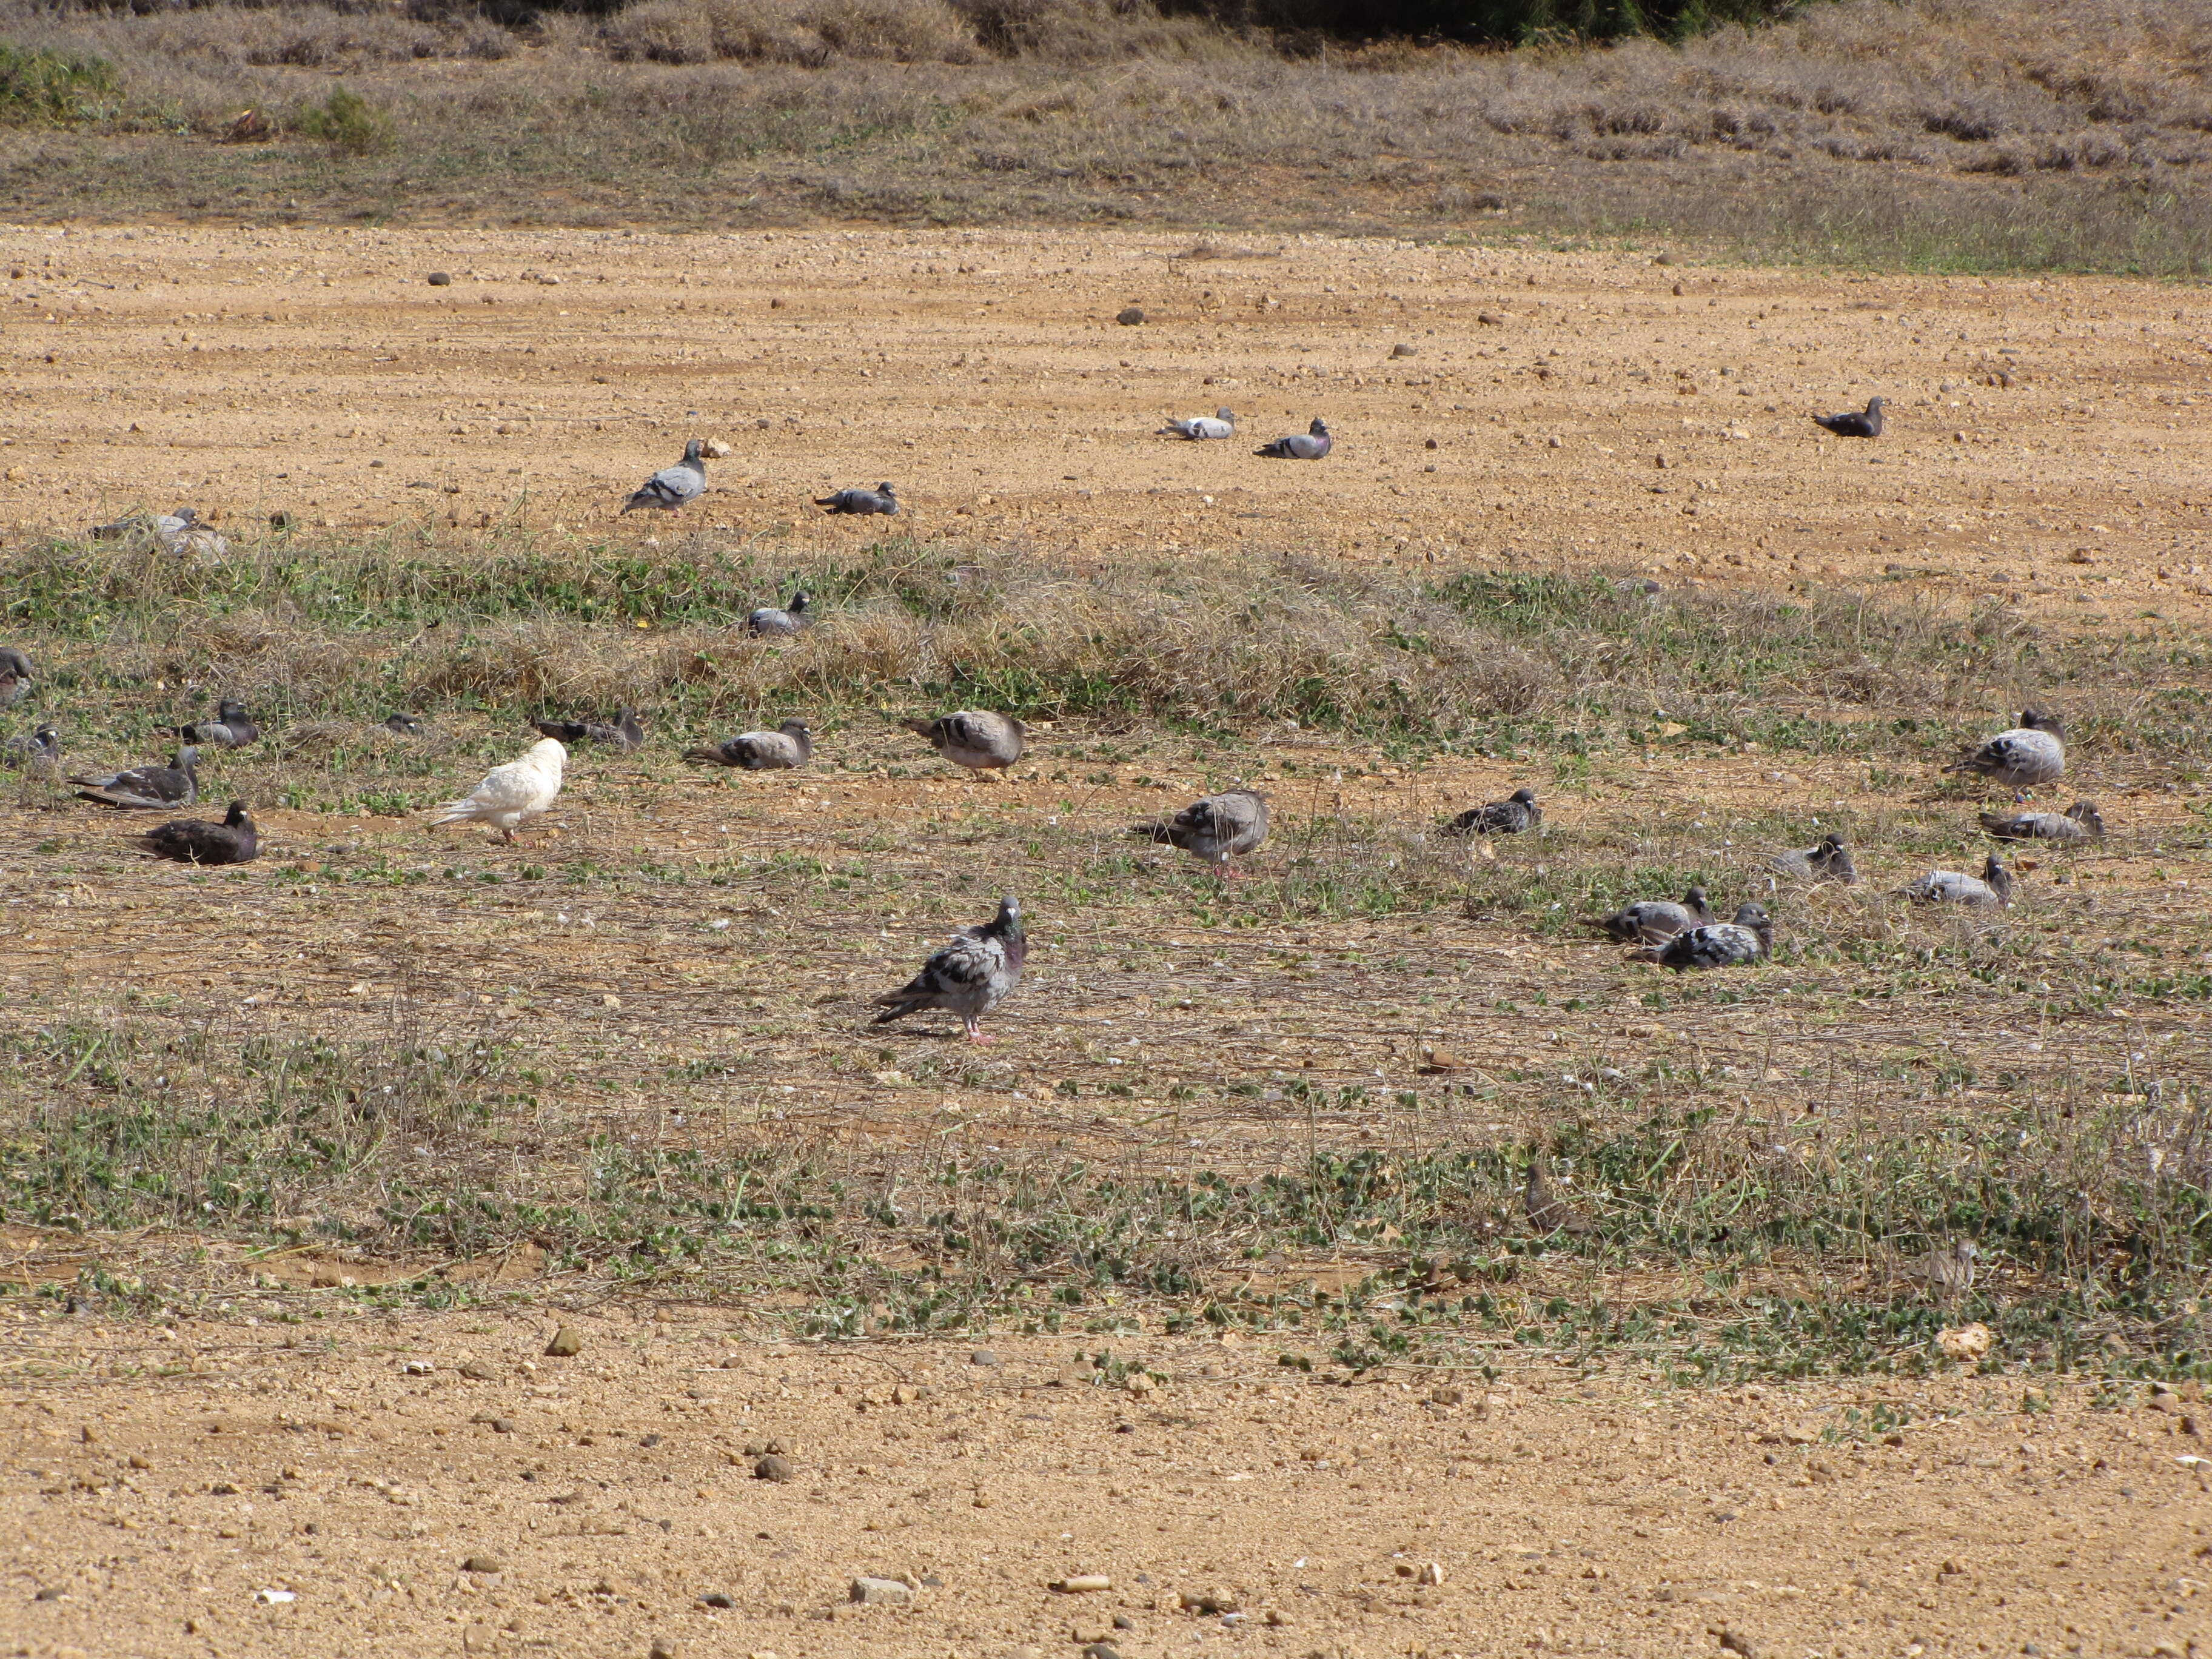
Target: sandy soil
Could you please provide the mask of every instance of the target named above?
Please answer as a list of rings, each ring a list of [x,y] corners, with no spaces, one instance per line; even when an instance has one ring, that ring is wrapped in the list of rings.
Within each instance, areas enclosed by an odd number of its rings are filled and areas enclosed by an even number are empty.
[[[2151,284],[1692,269],[1620,257],[1261,237],[1192,259],[1188,242],[1132,234],[860,231],[743,234],[21,228],[3,232],[0,518],[17,533],[80,526],[133,504],[193,505],[235,528],[280,510],[338,526],[520,520],[560,534],[652,536],[669,526],[612,516],[629,489],[700,434],[733,446],[688,522],[751,532],[809,516],[806,498],[836,485],[895,481],[916,535],[1115,548],[1315,547],[1389,562],[1533,550],[1657,567],[1717,581],[1838,572],[1952,594],[1990,593],[2085,623],[2190,617],[2203,594],[2205,424],[2191,417],[2208,358],[2203,319],[2182,294]],[[1339,435],[1337,453],[1320,465],[1262,462],[1249,451],[1319,413]],[[1807,416],[1887,397],[1893,428],[1875,445],[1826,441]],[[1241,436],[1219,446],[1154,438],[1163,416],[1234,408]],[[877,533],[862,521],[806,532],[830,540]]]

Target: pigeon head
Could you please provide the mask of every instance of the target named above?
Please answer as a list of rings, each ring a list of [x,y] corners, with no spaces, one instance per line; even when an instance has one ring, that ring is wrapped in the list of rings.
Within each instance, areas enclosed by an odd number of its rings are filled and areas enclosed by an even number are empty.
[[[2085,800],[2075,803],[2066,810],[2064,816],[2099,836],[2103,834],[2104,827],[2099,808],[2094,802]],[[44,735],[50,728],[41,728],[40,737]]]
[[[1734,925],[1751,931],[1758,936],[1764,949],[1771,950],[1772,922],[1769,915],[1763,906],[1756,902],[1746,902],[1739,908],[1733,919]]]
[[[1525,806],[1535,805],[1536,797],[1533,788],[1524,787],[1514,792],[1509,799]]]
[[[795,718],[783,720],[777,729],[781,734],[803,740],[810,736],[810,728],[805,721]]]
[[[1877,415],[1883,410],[1885,400],[1880,396],[1874,396],[1869,398],[1867,409],[1868,415]]]
[[[894,485],[889,482],[879,482],[876,487],[875,493],[888,499],[896,495]]]
[[[1009,894],[1002,896],[998,911],[991,926],[991,930],[998,934],[1020,937],[1023,932],[1022,912],[1018,896]]]
[[[702,470],[703,447],[702,441],[695,438],[687,441],[682,464]]]
[[[1983,875],[1984,880],[2001,899],[2008,899],[2013,885],[2010,872],[1996,854],[1991,854],[1985,860]]]
[[[394,713],[387,717],[384,724],[387,729],[396,733],[419,734],[422,729],[422,722],[416,717],[402,713]]]
[[[1831,833],[1822,836],[1820,846],[1831,854],[1841,852],[1844,845],[1844,839],[1839,834]]]
[[[811,606],[811,594],[803,589],[796,592],[786,609],[788,613],[795,616],[805,613]]]
[[[1316,437],[1325,437],[1328,435],[1328,430],[1322,418],[1316,416],[1311,422],[1309,430],[1310,435]]]
[[[1707,892],[1702,886],[1692,885],[1686,893],[1684,902],[1686,908],[1700,912],[1705,912],[1709,907],[1709,899]]]
[[[220,720],[225,722],[248,718],[246,708],[242,702],[234,699],[222,699],[219,703],[218,715]]]
[[[1231,410],[1227,406],[1217,408],[1215,414],[1217,419],[1233,425],[1235,418]]]
[[[242,799],[234,799],[229,805],[224,821],[226,825],[234,829],[249,826],[251,823],[247,805]]]
[[[525,758],[537,765],[559,770],[564,764],[568,751],[564,744],[556,738],[545,738],[532,746]]]
[[[2022,710],[2020,719],[2021,726],[2024,729],[2043,732],[2057,738],[2063,738],[2063,725],[2059,716],[2032,707]]]

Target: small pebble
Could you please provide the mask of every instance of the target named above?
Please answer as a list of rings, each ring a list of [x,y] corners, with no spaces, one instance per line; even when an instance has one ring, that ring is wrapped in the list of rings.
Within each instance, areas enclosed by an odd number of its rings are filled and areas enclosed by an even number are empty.
[[[582,1340],[580,1334],[572,1328],[563,1326],[558,1328],[544,1352],[550,1357],[573,1357],[580,1351]]]
[[[848,1591],[849,1601],[856,1604],[872,1606],[884,1605],[898,1606],[910,1605],[915,1598],[912,1587],[898,1580],[861,1576],[852,1580]]]
[[[1417,355],[1417,348],[1409,343],[1401,343],[1393,346],[1390,355],[1394,359],[1409,358]]]
[[[1146,314],[1140,307],[1132,305],[1126,307],[1118,313],[1115,319],[1118,324],[1124,326],[1131,326],[1143,324],[1146,320]]]
[[[725,1592],[714,1591],[702,1595],[699,1599],[702,1604],[707,1607],[720,1609],[728,1609],[735,1607],[735,1599]]]
[[[428,285],[443,287],[451,285],[453,281],[450,273],[443,270],[434,270],[428,273],[426,279]]]
[[[461,1565],[462,1571],[472,1574],[498,1574],[503,1571],[503,1565],[498,1558],[482,1554],[472,1554],[465,1559]]]
[[[778,1482],[788,1482],[795,1479],[795,1468],[789,1460],[781,1455],[771,1453],[762,1456],[754,1466],[754,1479]]]
[[[979,1349],[971,1353],[969,1363],[972,1365],[986,1367],[997,1366],[1000,1362],[994,1352],[988,1349]]]

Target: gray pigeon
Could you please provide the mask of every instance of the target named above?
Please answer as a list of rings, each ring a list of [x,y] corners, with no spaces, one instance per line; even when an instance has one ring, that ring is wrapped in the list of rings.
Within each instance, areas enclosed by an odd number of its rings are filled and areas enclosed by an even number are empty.
[[[1878,396],[1870,398],[1864,411],[1848,411],[1830,415],[1815,415],[1812,418],[1828,431],[1838,436],[1870,439],[1879,437],[1883,430],[1883,398]]]
[[[197,799],[197,748],[187,744],[180,749],[168,766],[150,765],[106,775],[72,775],[69,781],[77,786],[80,798],[115,807],[135,810],[161,810],[190,805]]]
[[[1130,834],[1172,845],[1213,866],[1224,879],[1229,877],[1228,860],[1255,851],[1263,842],[1268,832],[1268,808],[1265,797],[1250,790],[1233,790],[1200,798],[1170,818],[1133,825]]]
[[[746,621],[747,633],[757,637],[791,637],[801,633],[811,624],[811,595],[805,590],[796,591],[787,607],[760,607],[749,613]]]
[[[1904,896],[1919,903],[1955,903],[1983,908],[1996,908],[2009,905],[2013,886],[2012,876],[1995,854],[1986,859],[1981,878],[1938,868],[1917,878],[1901,890]]]
[[[695,439],[688,441],[682,461],[655,473],[631,495],[620,512],[623,514],[641,507],[672,511],[682,507],[700,495],[705,488],[702,441]]]
[[[29,733],[8,738],[0,747],[0,767],[21,767],[40,771],[50,771],[57,765],[62,747],[58,729],[50,724],[43,724]]]
[[[1771,923],[1765,908],[1753,902],[1741,906],[1732,921],[1704,924],[1686,930],[1646,952],[1649,959],[1676,971],[1711,969],[1753,963],[1771,952]]]
[[[941,756],[963,767],[977,770],[999,769],[1013,766],[1024,753],[1027,727],[1021,720],[990,711],[962,710],[933,720],[909,719],[899,722],[904,728],[927,738]]]
[[[1523,1193],[1524,1209],[1531,1225],[1541,1233],[1584,1236],[1593,1231],[1589,1220],[1561,1198],[1549,1182],[1547,1156],[1540,1149],[1532,1155]]]
[[[1018,900],[1006,895],[992,923],[963,930],[927,959],[922,969],[906,986],[878,1000],[878,1006],[884,1009],[873,1023],[884,1024],[925,1009],[942,1009],[959,1016],[970,1042],[990,1042],[978,1030],[978,1020],[1014,989],[1021,976],[1026,946]]]
[[[1979,1252],[1972,1240],[1956,1239],[1904,1266],[1901,1277],[1924,1284],[1932,1297],[1943,1304],[1954,1304],[1971,1291],[1975,1279]]]
[[[261,735],[261,730],[241,702],[227,699],[220,701],[217,720],[196,723],[180,728],[179,734],[185,742],[205,746],[240,747],[255,742]]]
[[[1311,422],[1306,434],[1291,434],[1272,441],[1259,447],[1255,453],[1260,456],[1280,459],[1318,459],[1328,455],[1332,447],[1332,439],[1323,420],[1317,416]]]
[[[542,735],[571,745],[588,742],[604,744],[624,752],[633,752],[641,746],[644,734],[638,716],[631,708],[623,708],[611,722],[542,720],[531,722]]]
[[[258,831],[242,799],[230,802],[226,817],[220,823],[200,820],[174,820],[158,826],[143,837],[145,849],[156,856],[201,865],[230,865],[248,862],[258,855]]]
[[[811,756],[811,730],[804,720],[785,720],[775,731],[754,731],[742,733],[715,746],[698,746],[685,750],[684,760],[742,769],[793,769],[805,766]]]
[[[900,510],[892,483],[885,482],[878,484],[873,490],[859,488],[850,488],[839,490],[826,497],[815,499],[814,504],[834,514],[874,514],[894,515]]]
[[[196,552],[219,555],[228,551],[228,540],[201,520],[196,508],[182,506],[171,514],[135,513],[112,522],[93,527],[90,533],[94,539],[121,540],[141,535],[149,538],[169,554]]]
[[[0,647],[0,707],[11,706],[27,695],[30,690],[34,672],[27,657],[19,649],[10,647]]]
[[[1221,407],[1212,416],[1200,416],[1186,418],[1170,418],[1166,425],[1158,430],[1156,435],[1174,435],[1185,440],[1216,440],[1231,438],[1235,433],[1235,418],[1230,408]]]
[[[2058,717],[2032,708],[2022,711],[2018,726],[1996,734],[1966,754],[1950,770],[1972,771],[2017,792],[2055,781],[2064,773],[2063,723]]]
[[[386,729],[398,736],[421,736],[425,729],[422,720],[418,717],[401,712],[395,712],[386,717],[383,724]]]
[[[2082,799],[2062,812],[2033,811],[2007,814],[1985,812],[1979,815],[1980,825],[1989,836],[2000,840],[2039,840],[2066,842],[2104,839],[2105,827],[2096,803]]]
[[[1604,917],[1585,919],[1584,925],[1599,930],[1617,941],[1650,945],[1662,944],[1689,928],[1707,925],[1714,920],[1710,911],[1705,890],[1700,886],[1691,887],[1680,904],[1670,901],[1646,900],[1634,902]]]
[[[1523,787],[1505,799],[1491,802],[1461,813],[1443,826],[1443,834],[1460,836],[1522,833],[1540,824],[1542,816],[1533,789]]]
[[[1775,872],[1806,880],[1838,882],[1846,884],[1856,884],[1858,876],[1851,856],[1841,835],[1829,834],[1811,848],[1787,850],[1772,857],[1769,866]]]

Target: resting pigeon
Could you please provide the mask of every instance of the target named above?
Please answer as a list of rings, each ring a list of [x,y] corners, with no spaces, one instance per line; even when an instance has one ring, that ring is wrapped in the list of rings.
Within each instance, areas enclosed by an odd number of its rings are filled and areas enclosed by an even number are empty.
[[[1588,1218],[1560,1198],[1549,1182],[1547,1155],[1540,1149],[1532,1155],[1523,1193],[1524,1207],[1529,1222],[1538,1231],[1547,1234],[1562,1232],[1574,1236],[1586,1235],[1593,1230]]]
[[[425,726],[420,718],[405,713],[395,712],[386,717],[383,724],[386,729],[398,736],[418,736],[422,734]]]
[[[629,753],[641,746],[644,733],[635,710],[623,707],[611,723],[596,721],[532,720],[532,726],[544,736],[568,744],[598,743]]]
[[[1488,803],[1463,811],[1443,826],[1444,835],[1460,836],[1521,833],[1540,825],[1542,816],[1533,789],[1522,787],[1505,799]]]
[[[179,729],[179,734],[185,742],[208,746],[238,747],[254,743],[261,735],[261,730],[240,702],[226,699],[220,702],[217,720],[188,725]]]
[[[1925,1284],[1931,1296],[1940,1303],[1954,1303],[1972,1290],[1979,1251],[1971,1240],[1957,1239],[1909,1263],[1902,1270],[1902,1277]]]
[[[1198,416],[1184,419],[1170,418],[1166,425],[1158,430],[1156,435],[1173,435],[1188,440],[1212,440],[1230,438],[1235,434],[1235,418],[1230,408],[1221,407],[1212,416]]]
[[[1686,930],[1647,952],[1648,958],[1676,971],[1711,969],[1752,963],[1771,953],[1771,923],[1765,908],[1753,902],[1741,906],[1732,921],[1707,923]]]
[[[2095,802],[2085,800],[2076,802],[2063,812],[2036,811],[2008,814],[1983,812],[1980,816],[1981,827],[1992,837],[2002,840],[2043,840],[2065,842],[2103,839],[2106,830]]]
[[[754,636],[787,637],[798,635],[811,624],[811,595],[803,589],[795,592],[788,605],[782,608],[763,607],[754,610],[746,617],[747,632]]]
[[[1021,720],[990,711],[962,710],[933,720],[909,719],[900,721],[903,728],[927,738],[941,756],[963,767],[976,770],[1001,769],[1015,765],[1024,753],[1027,727]]]
[[[1288,435],[1260,447],[1254,453],[1266,458],[1319,459],[1328,454],[1332,447],[1332,439],[1323,420],[1317,416],[1311,422],[1307,433]]]
[[[1855,865],[1841,835],[1829,834],[1811,848],[1787,850],[1772,857],[1769,866],[1777,872],[1808,880],[1832,880],[1849,885],[1858,880]]]
[[[0,745],[0,766],[17,766],[50,771],[58,763],[61,749],[61,738],[57,727],[45,723],[28,734],[10,738]]]
[[[688,441],[682,461],[653,474],[629,497],[621,513],[643,507],[672,511],[684,506],[702,494],[704,488],[703,449],[700,440]]]
[[[1584,925],[1598,929],[1614,939],[1624,943],[1661,944],[1686,930],[1712,922],[1705,890],[1700,886],[1692,886],[1680,903],[1669,901],[1645,900],[1635,902],[1605,917],[1585,919]]]
[[[815,499],[814,504],[835,514],[874,514],[894,515],[900,510],[892,483],[885,482],[878,484],[873,490],[859,488],[850,488],[839,490],[826,497]]]
[[[1877,395],[1870,398],[1864,411],[1848,411],[1830,415],[1816,415],[1813,416],[1816,422],[1835,435],[1856,438],[1875,438],[1881,436],[1884,422],[1884,399]]]
[[[1170,818],[1133,825],[1130,834],[1172,845],[1213,865],[1224,878],[1229,878],[1228,860],[1255,851],[1265,840],[1268,830],[1268,808],[1265,797],[1250,790],[1233,790],[1200,798]]]
[[[93,538],[118,540],[138,535],[149,536],[166,551],[174,554],[191,552],[220,555],[229,550],[226,538],[201,521],[196,508],[182,506],[171,514],[135,513],[112,522],[92,527]]]
[[[0,647],[0,707],[10,706],[28,694],[33,677],[33,667],[27,657],[20,650],[11,647]]]
[[[1973,772],[2017,791],[2055,781],[2064,773],[2063,723],[2059,717],[2031,708],[2022,711],[2019,726],[2001,732],[1965,754],[1952,769]]]
[[[157,856],[201,865],[232,865],[252,861],[258,854],[257,830],[243,800],[233,800],[222,823],[185,819],[171,821],[156,827],[143,837],[145,850]]]
[[[70,779],[82,798],[110,806],[136,810],[160,810],[191,804],[197,798],[197,748],[187,744],[180,749],[168,766],[150,765],[106,775],[74,775]]]
[[[522,757],[492,769],[469,794],[447,805],[430,827],[465,821],[486,822],[501,830],[502,841],[512,842],[515,828],[525,819],[544,811],[557,796],[562,786],[566,750],[559,740],[548,738],[533,745]]]
[[[1904,896],[1917,902],[1963,904],[1975,907],[1993,908],[2009,905],[2013,884],[2011,875],[1996,854],[1987,857],[1981,878],[1938,868],[1917,878],[1902,890]]]
[[[884,1024],[925,1009],[943,1009],[961,1018],[969,1040],[985,1043],[993,1040],[980,1034],[977,1021],[1013,990],[1021,977],[1026,945],[1018,900],[1012,895],[1003,896],[993,922],[963,930],[929,957],[921,970],[906,986],[878,1000],[878,1006],[884,1009],[873,1023]]]
[[[811,731],[804,720],[787,719],[775,731],[754,731],[742,733],[715,746],[696,746],[684,751],[685,761],[746,769],[793,769],[805,766],[811,756]]]

